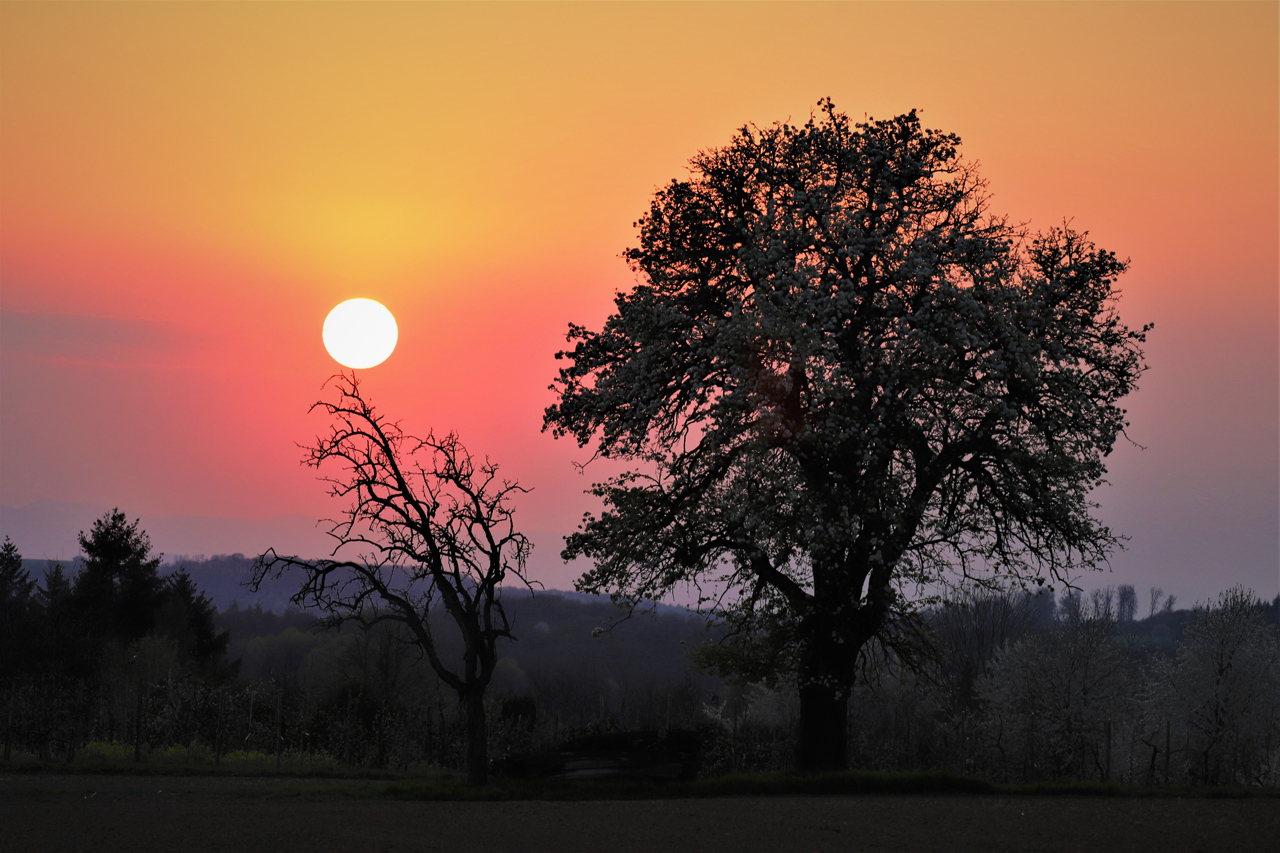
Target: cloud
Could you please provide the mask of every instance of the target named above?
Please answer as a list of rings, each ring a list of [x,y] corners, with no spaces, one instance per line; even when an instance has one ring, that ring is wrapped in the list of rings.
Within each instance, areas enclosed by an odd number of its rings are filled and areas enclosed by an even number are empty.
[[[117,368],[145,366],[156,367],[179,367],[181,359],[197,341],[199,335],[190,329],[171,322],[90,315],[0,309],[0,353],[51,362],[74,363]]]

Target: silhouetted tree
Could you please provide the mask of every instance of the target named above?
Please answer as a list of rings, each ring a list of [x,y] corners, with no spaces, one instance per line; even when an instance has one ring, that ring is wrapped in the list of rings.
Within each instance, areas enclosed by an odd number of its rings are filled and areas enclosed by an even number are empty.
[[[1125,584],[1117,587],[1117,621],[1121,623],[1132,622],[1136,617],[1138,602],[1136,592],[1133,586]]]
[[[915,113],[854,126],[826,100],[805,126],[744,127],[727,147],[704,151],[691,160],[692,177],[660,189],[639,224],[641,244],[625,253],[639,280],[598,332],[574,325],[544,426],[597,448],[600,457],[638,461],[639,468],[593,488],[606,508],[567,540],[566,557],[585,555],[596,561],[578,588],[613,591],[624,599],[658,598],[682,583],[708,583],[736,594],[723,600],[740,614],[782,615],[793,635],[801,705],[800,767],[810,770],[844,767],[847,701],[859,652],[904,606],[901,584],[932,583],[954,573],[993,584],[1055,581],[1104,561],[1117,538],[1092,516],[1088,495],[1106,474],[1103,460],[1126,425],[1119,403],[1141,374],[1144,331],[1127,329],[1116,312],[1113,285],[1126,264],[1066,226],[1030,236],[988,212],[988,197],[974,167],[959,157],[959,137],[922,128]]]
[[[35,595],[38,610],[37,649],[38,666],[48,673],[84,677],[92,673],[98,648],[94,638],[87,630],[78,607],[72,581],[58,562],[51,561],[45,571],[42,585],[37,588]]]
[[[73,584],[76,606],[86,627],[100,640],[112,639],[127,643],[143,638],[152,629],[163,595],[163,582],[159,574],[160,556],[151,556],[151,541],[136,518],[131,524],[123,512],[113,509],[94,521],[88,534],[80,532],[79,541],[85,561]]]
[[[29,574],[23,567],[22,558],[16,546],[6,535],[0,549],[0,605],[6,606],[11,603],[24,602],[33,590],[34,582],[30,579]]]
[[[15,544],[6,536],[0,548],[0,686],[8,686],[19,673],[27,670],[30,664],[28,658],[32,650],[34,625],[32,594],[36,585],[22,565],[22,558]]]
[[[333,559],[306,560],[269,550],[254,561],[253,586],[286,570],[299,570],[306,576],[293,602],[322,610],[330,627],[352,621],[366,628],[387,621],[402,623],[441,680],[458,694],[467,715],[467,765],[469,780],[478,784],[487,778],[487,731],[483,696],[497,664],[496,644],[500,637],[513,638],[498,586],[511,576],[527,584],[523,571],[531,545],[515,528],[509,498],[524,489],[499,477],[491,462],[476,463],[453,432],[438,440],[431,432],[424,440],[407,435],[364,400],[354,374],[335,377],[338,402],[318,402],[312,406],[328,414],[335,421],[327,436],[319,437],[304,461],[312,467],[341,466],[339,474],[324,477],[333,496],[351,501],[343,518],[330,531],[336,542]],[[431,618],[436,604],[441,606],[462,645],[461,661],[449,660],[436,633],[444,621]],[[346,546],[362,550],[360,559],[336,559]]]
[[[230,638],[229,630],[218,632],[213,624],[216,610],[208,597],[200,591],[185,570],[179,569],[163,580],[162,601],[155,618],[155,630],[160,635],[175,642],[179,662],[192,664],[206,675],[216,675],[226,653]]]
[[[1149,611],[1148,618],[1154,616],[1158,611],[1160,602],[1164,595],[1163,588],[1153,586],[1149,590]]]
[[[978,687],[995,656],[1035,626],[1037,602],[1030,594],[960,588],[929,619],[934,656],[930,670],[950,711],[968,711],[976,704]]]

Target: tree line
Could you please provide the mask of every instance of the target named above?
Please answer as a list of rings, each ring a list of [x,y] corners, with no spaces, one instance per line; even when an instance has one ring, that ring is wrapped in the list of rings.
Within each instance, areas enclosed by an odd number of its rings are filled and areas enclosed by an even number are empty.
[[[1068,778],[1141,784],[1276,785],[1280,782],[1280,597],[1265,605],[1250,592],[1236,587],[1188,611],[1155,610],[1141,624],[1124,604],[1133,601],[1133,589],[1121,586],[1117,597],[1109,590],[1063,596],[1049,619],[1039,598],[987,592],[965,597],[933,613],[930,631],[934,646],[923,667],[892,667],[870,679],[856,692],[852,710],[859,736],[850,746],[860,766],[905,768],[939,764],[966,773],[1006,781],[1033,782]]]
[[[0,549],[7,760],[21,753],[47,760],[104,759],[218,764],[254,760],[261,766],[399,769],[466,768],[466,708],[421,658],[401,625],[381,623],[368,630],[319,630],[314,612],[265,610],[259,605],[215,610],[181,568],[163,577],[143,532],[113,511],[82,536],[86,557],[73,577],[54,564],[38,583],[28,576],[12,542]],[[1265,605],[1240,589],[1185,611],[1154,589],[1140,618],[1135,590],[1122,586],[1084,596],[969,590],[923,609],[909,641],[880,646],[863,657],[858,687],[850,697],[847,750],[855,767],[889,770],[947,770],[1004,781],[1098,780],[1140,784],[1280,784],[1280,598]],[[668,609],[620,621],[610,601],[510,590],[506,600],[520,640],[501,645],[487,704],[486,750],[494,759],[549,748],[583,734],[672,729],[698,732],[702,774],[790,769],[796,767],[800,702],[793,675],[784,668],[758,669],[747,679],[724,624],[709,627],[704,616]]]
[[[84,556],[67,568],[52,561],[40,579],[34,578],[7,537],[0,552],[0,611],[5,760],[24,755],[49,761],[94,758],[142,762],[160,760],[219,763],[251,757],[269,765],[398,768],[429,766],[467,768],[467,708],[425,662],[402,624],[375,619],[368,631],[326,624],[322,612],[231,606],[218,611],[191,578],[207,576],[208,565],[176,566],[166,576],[140,524],[114,509],[79,537]],[[495,725],[485,738],[498,755],[579,734],[615,728],[620,718],[648,726],[691,725],[709,679],[686,671],[680,645],[702,640],[702,621],[669,611],[659,621],[639,620],[600,635],[614,609],[606,602],[587,604],[558,595],[516,596],[525,642],[520,656],[495,662],[498,692],[486,697]],[[465,655],[465,648],[446,639],[437,650],[448,661]],[[448,617],[442,610],[429,614],[432,624]],[[534,734],[539,718],[547,738]],[[211,560],[220,569],[236,561]]]
[[[5,755],[10,756],[16,732],[47,759],[59,742],[68,758],[94,734],[115,741],[134,727],[148,686],[167,679],[190,678],[214,685],[232,680],[236,670],[224,658],[230,634],[215,629],[215,608],[182,568],[161,577],[159,556],[152,556],[149,536],[119,511],[113,509],[78,536],[83,558],[77,571],[69,575],[60,563],[52,562],[39,583],[29,575],[15,546],[7,536],[0,548],[0,681],[8,698]]]

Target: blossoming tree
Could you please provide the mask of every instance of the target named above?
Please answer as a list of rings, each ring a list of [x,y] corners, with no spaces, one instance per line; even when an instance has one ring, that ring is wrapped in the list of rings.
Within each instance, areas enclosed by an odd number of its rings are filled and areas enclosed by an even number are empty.
[[[923,128],[915,113],[856,125],[825,100],[804,126],[744,127],[729,144],[693,157],[690,177],[659,190],[639,224],[639,245],[625,254],[638,280],[597,332],[573,324],[544,426],[608,457],[636,463],[629,472],[593,486],[604,507],[567,540],[566,557],[585,555],[595,562],[578,587],[630,599],[662,597],[681,583],[716,584],[721,612],[748,636],[762,637],[794,669],[801,701],[800,766],[813,771],[846,764],[846,707],[859,653],[906,606],[903,586],[960,574],[993,585],[1061,580],[1103,561],[1118,538],[1094,517],[1088,493],[1104,479],[1104,458],[1127,424],[1119,403],[1141,374],[1145,328],[1132,331],[1117,316],[1114,285],[1126,264],[1067,226],[1031,235],[989,211],[989,197],[975,167],[960,156],[958,136]]]

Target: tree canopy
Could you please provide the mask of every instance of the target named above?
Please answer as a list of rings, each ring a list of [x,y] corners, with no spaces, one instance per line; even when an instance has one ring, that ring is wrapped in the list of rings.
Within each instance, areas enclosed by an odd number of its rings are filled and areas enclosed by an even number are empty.
[[[605,506],[567,540],[566,557],[585,555],[595,561],[578,586],[634,599],[663,597],[681,583],[714,584],[742,628],[766,624],[792,638],[802,706],[801,767],[843,765],[844,709],[858,653],[904,603],[904,586],[964,577],[986,584],[1059,582],[1103,562],[1119,538],[1095,517],[1088,495],[1105,477],[1104,459],[1127,424],[1120,402],[1140,376],[1146,328],[1130,330],[1117,315],[1115,282],[1126,264],[1067,225],[1032,234],[990,212],[987,188],[954,135],[924,128],[915,112],[856,125],[825,100],[805,125],[745,126],[726,147],[703,151],[691,160],[691,175],[658,191],[639,225],[639,245],[625,254],[638,279],[599,332],[573,325],[544,426],[637,467],[593,488]]]

